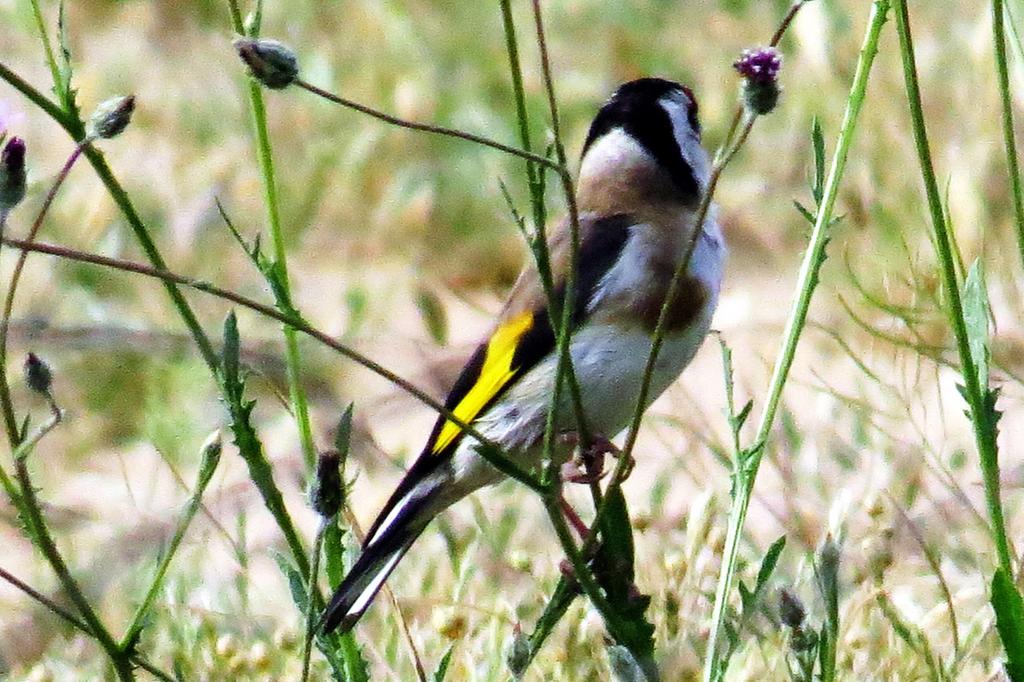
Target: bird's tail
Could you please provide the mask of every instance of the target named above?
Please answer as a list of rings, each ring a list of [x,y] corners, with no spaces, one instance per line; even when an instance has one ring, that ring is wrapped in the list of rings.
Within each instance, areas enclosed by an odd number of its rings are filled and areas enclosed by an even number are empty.
[[[361,555],[333,595],[321,619],[323,632],[328,633],[336,629],[343,633],[351,630],[368,608],[388,577],[433,517],[438,511],[436,488],[424,490],[425,484],[421,484],[402,494],[401,489],[387,504],[367,536]]]

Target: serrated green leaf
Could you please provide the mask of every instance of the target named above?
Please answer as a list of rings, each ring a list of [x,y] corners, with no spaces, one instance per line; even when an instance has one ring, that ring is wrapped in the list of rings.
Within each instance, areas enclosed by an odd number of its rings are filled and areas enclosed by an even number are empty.
[[[341,582],[345,574],[344,547],[344,532],[334,519],[325,528],[323,548],[325,563],[325,570],[331,590],[336,589]]]
[[[811,189],[817,205],[820,205],[823,196],[826,164],[825,157],[825,146],[822,128],[817,117],[814,117],[812,124],[812,144],[814,155],[814,164],[815,170],[813,183]]]
[[[737,431],[742,428],[749,416],[752,410],[753,404],[753,400],[748,400],[741,409],[734,419],[734,427]]]
[[[813,226],[816,222],[816,216],[799,201],[794,199],[793,203],[795,207],[802,216],[807,220],[809,224]]]
[[[223,331],[223,343],[221,359],[221,367],[224,379],[230,390],[239,384],[240,343],[236,317],[234,311],[230,311],[225,320]]]
[[[995,571],[991,586],[991,603],[996,615],[996,627],[1007,655],[1006,671],[1013,682],[1024,682],[1024,601],[1009,576],[1000,568]]]
[[[334,444],[343,462],[349,451],[353,419],[354,403],[349,404],[339,420],[335,435]]]
[[[416,296],[416,304],[425,326],[432,339],[439,345],[446,345],[448,337],[448,322],[444,307],[437,295],[431,290],[426,287],[420,287]]]
[[[768,549],[759,569],[755,585],[755,592],[760,592],[770,578],[775,569],[781,554],[786,545],[786,536],[782,535]]]
[[[433,682],[444,682],[455,648],[453,643],[448,649],[439,663],[432,677]]]
[[[970,350],[975,372],[979,385],[984,388],[988,386],[989,370],[988,324],[990,316],[983,265],[980,259],[976,259],[969,270],[964,287],[962,306]]]
[[[292,598],[300,613],[306,613],[308,602],[304,579],[288,558],[278,552],[274,552],[273,556],[279,568],[286,579]]]
[[[750,613],[754,605],[754,594],[741,579],[737,585],[741,600],[741,609],[744,614]]]

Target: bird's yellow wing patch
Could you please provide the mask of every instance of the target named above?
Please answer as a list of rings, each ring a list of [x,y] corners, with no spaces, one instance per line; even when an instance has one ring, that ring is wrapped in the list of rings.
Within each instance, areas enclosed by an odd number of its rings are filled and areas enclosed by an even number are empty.
[[[512,318],[497,328],[487,343],[485,358],[477,379],[473,385],[452,411],[458,418],[467,423],[471,422],[489,402],[519,371],[511,366],[520,340],[532,327],[534,316],[532,312],[527,311]],[[431,450],[435,454],[443,451],[461,432],[461,428],[451,421],[447,421],[438,436]]]

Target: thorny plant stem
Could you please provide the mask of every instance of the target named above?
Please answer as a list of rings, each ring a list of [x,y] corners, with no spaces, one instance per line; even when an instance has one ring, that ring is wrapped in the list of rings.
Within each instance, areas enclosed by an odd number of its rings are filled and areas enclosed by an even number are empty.
[[[1006,42],[1004,22],[1005,17],[1003,0],[992,0],[992,16],[995,60],[1001,103],[1001,118],[1008,173],[1012,191],[1018,247],[1022,263],[1024,266],[1024,192],[1022,188],[1015,136],[1006,50]]]
[[[92,636],[92,632],[86,623],[37,590],[25,583],[5,569],[0,566],[0,579],[4,580],[40,604],[75,628],[88,635]],[[131,655],[131,662],[155,677],[165,682],[175,682],[174,678],[153,665],[144,658],[138,655]]]
[[[285,301],[279,301],[279,307],[290,307],[292,303],[287,263],[287,254],[281,220],[276,176],[271,143],[268,130],[266,110],[261,85],[253,78],[248,78],[248,92],[258,160],[264,189],[264,197],[274,254],[274,260],[280,275],[279,280]],[[286,324],[282,329],[285,343],[285,357],[290,399],[307,471],[311,471],[315,466],[316,450],[310,421],[308,403],[301,379],[301,358],[295,329]],[[244,32],[239,12],[231,11],[233,29],[240,34]]]
[[[303,651],[303,660],[301,678],[301,682],[307,682],[309,675],[312,647],[317,619],[317,612],[313,592],[317,583],[320,562],[325,534],[328,524],[334,520],[321,517],[319,523],[313,545],[308,582],[309,589],[307,595],[306,624]]]
[[[800,269],[797,288],[798,294],[793,304],[783,337],[784,341],[776,361],[769,385],[768,398],[762,412],[753,445],[741,454],[735,473],[735,489],[713,610],[710,635],[706,653],[703,680],[709,682],[722,674],[718,641],[721,635],[729,596],[735,572],[738,546],[760,462],[773,426],[783,390],[806,319],[824,256],[834,207],[860,110],[864,100],[871,66],[877,53],[879,37],[889,9],[889,0],[874,0],[867,29],[860,53],[836,147],[807,250]]]
[[[467,434],[483,444],[495,448],[499,447],[476,429],[459,418],[443,405],[403,378],[355,350],[310,325],[302,319],[290,316],[273,307],[259,302],[232,291],[216,287],[208,282],[191,278],[162,269],[138,263],[88,253],[44,243],[5,238],[1,241],[7,246],[46,254],[74,261],[88,263],[132,273],[140,274],[170,283],[188,287],[234,303],[294,328],[359,364],[393,384],[454,423]],[[540,482],[506,458],[488,449],[481,449],[482,456],[506,475],[517,480],[538,493],[543,493],[547,490]]]
[[[8,332],[16,293],[29,251],[21,250],[18,256],[7,291],[0,323],[0,410],[2,410],[9,443],[13,449],[21,439],[15,415],[6,373]],[[75,146],[51,187],[29,231],[26,241],[30,242],[34,241],[57,193],[89,141],[88,138]]]
[[[558,172],[562,170],[558,164],[540,155],[520,149],[468,132],[436,125],[408,121],[345,98],[307,82],[298,77],[293,84],[329,101],[355,110],[387,123],[409,129],[461,139],[492,148],[530,161],[547,167]]]
[[[946,222],[932,161],[925,123],[916,67],[909,15],[905,0],[894,0],[900,47],[913,134],[935,236],[935,242],[947,303],[947,316],[954,333],[961,366],[961,373],[982,471],[986,499],[991,525],[991,531],[998,558],[998,563],[1008,576],[1013,576],[1011,553],[1001,504],[998,455],[995,425],[990,423],[986,406],[988,387],[981,384],[971,354],[952,248],[952,236]]]

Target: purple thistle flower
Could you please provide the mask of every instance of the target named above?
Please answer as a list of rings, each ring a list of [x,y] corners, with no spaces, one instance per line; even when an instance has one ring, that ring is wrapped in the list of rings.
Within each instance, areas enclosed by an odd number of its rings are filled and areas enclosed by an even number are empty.
[[[26,153],[26,145],[23,139],[16,137],[12,137],[0,152],[0,213],[6,213],[19,203],[25,195],[26,181],[25,159]]]
[[[782,56],[776,48],[772,47],[745,49],[733,65],[736,70],[743,78],[743,86],[744,104],[752,114],[760,115],[768,113],[774,109],[780,93],[778,78],[782,64]]]

